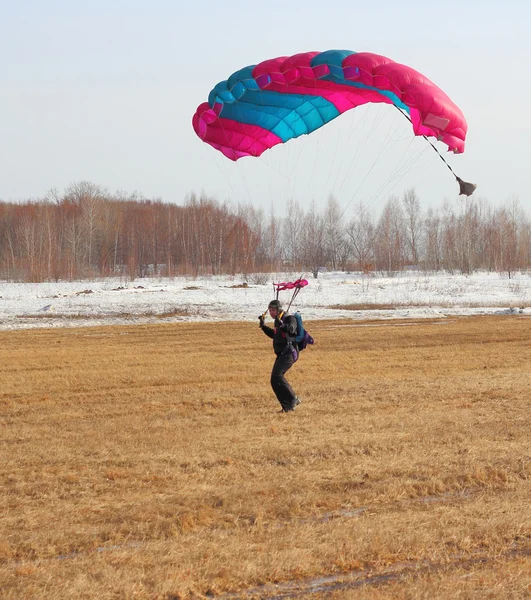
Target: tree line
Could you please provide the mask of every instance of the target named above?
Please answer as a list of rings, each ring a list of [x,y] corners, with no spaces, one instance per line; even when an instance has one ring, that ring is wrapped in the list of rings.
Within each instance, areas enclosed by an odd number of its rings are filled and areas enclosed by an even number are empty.
[[[435,208],[423,209],[421,201],[414,190],[407,190],[402,197],[389,197],[377,215],[361,202],[351,210],[348,218],[337,200],[331,196],[322,210],[293,200],[289,201],[282,217],[248,205],[236,205],[191,193],[182,206],[122,193],[110,194],[91,182],[80,182],[71,185],[61,195],[53,189],[44,199],[15,203],[0,203],[0,280],[33,282],[50,280],[121,276],[133,279],[148,276],[247,274],[285,270],[317,274],[322,269],[393,273],[409,268],[431,271],[470,273],[479,269],[509,274],[528,269],[531,263],[531,223],[516,198],[509,200],[495,208],[484,200],[472,197]]]

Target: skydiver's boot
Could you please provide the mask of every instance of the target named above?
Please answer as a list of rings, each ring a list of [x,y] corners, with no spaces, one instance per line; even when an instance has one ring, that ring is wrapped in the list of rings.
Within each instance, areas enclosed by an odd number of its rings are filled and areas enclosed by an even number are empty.
[[[301,403],[301,401],[296,395],[292,401],[291,408],[291,410],[295,410],[296,406],[300,405]]]

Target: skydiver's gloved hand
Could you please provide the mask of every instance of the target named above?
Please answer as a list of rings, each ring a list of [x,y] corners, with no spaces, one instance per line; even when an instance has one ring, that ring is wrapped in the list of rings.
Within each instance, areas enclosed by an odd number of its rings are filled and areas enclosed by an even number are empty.
[[[265,320],[264,315],[260,315],[258,318],[259,320],[259,328],[263,328],[264,326]]]
[[[285,329],[285,326],[283,322],[277,317],[274,322],[274,324],[275,328],[280,329]]]

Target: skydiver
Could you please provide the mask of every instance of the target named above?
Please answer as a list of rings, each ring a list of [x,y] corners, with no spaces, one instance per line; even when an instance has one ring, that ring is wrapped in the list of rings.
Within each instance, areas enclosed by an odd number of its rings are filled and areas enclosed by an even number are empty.
[[[271,386],[281,406],[281,412],[289,412],[294,410],[296,406],[300,404],[300,400],[296,395],[284,375],[291,368],[298,357],[298,349],[294,341],[297,334],[297,323],[296,318],[283,312],[280,301],[275,299],[270,302],[268,306],[269,313],[274,322],[274,329],[265,325],[265,313],[259,317],[259,326],[266,335],[273,340],[273,347],[276,357],[271,374]]]

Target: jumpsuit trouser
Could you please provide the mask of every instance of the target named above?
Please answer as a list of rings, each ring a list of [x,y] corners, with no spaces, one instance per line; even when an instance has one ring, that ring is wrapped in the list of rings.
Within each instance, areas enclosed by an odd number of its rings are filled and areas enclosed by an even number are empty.
[[[283,410],[287,411],[292,410],[294,401],[296,396],[291,386],[284,376],[287,371],[294,365],[294,358],[292,352],[287,352],[277,356],[271,374],[271,386]]]

